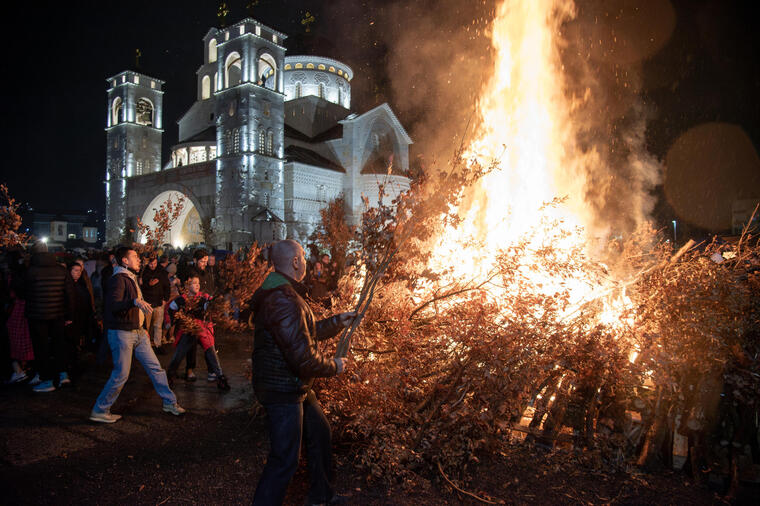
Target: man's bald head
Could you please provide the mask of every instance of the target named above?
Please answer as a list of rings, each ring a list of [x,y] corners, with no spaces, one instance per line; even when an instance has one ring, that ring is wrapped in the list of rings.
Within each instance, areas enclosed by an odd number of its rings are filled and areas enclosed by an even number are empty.
[[[293,240],[287,239],[276,242],[272,245],[270,251],[270,258],[276,270],[300,282],[305,275],[306,268],[304,255],[304,251],[300,244]]]

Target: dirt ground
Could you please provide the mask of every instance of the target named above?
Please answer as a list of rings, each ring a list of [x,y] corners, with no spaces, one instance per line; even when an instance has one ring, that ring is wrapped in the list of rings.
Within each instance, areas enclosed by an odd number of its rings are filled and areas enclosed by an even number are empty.
[[[109,365],[96,365],[92,356],[85,360],[85,372],[68,387],[46,394],[33,394],[28,386],[0,386],[0,504],[249,504],[267,453],[268,441],[264,417],[252,415],[253,394],[248,379],[249,344],[244,338],[220,338],[220,358],[233,390],[223,394],[201,374],[194,384],[179,380],[175,389],[181,405],[189,410],[184,417],[174,417],[161,411],[161,403],[140,365],[134,362],[132,376],[112,410],[125,417],[113,425],[88,422],[89,410],[111,371]],[[714,489],[693,486],[683,474],[652,475],[623,473],[611,474],[596,472],[574,462],[571,454],[548,452],[530,445],[518,444],[506,447],[499,457],[482,463],[467,491],[506,504],[710,504],[722,502]],[[407,491],[368,483],[346,464],[337,469],[339,491],[349,496],[349,504],[371,505],[408,504],[484,504],[450,487],[440,475],[431,475],[426,485]],[[300,505],[305,503],[307,474],[303,462],[289,489],[286,504]],[[751,504],[760,494],[760,490],[748,490],[735,502]],[[165,366],[170,358],[168,354],[159,357]],[[199,372],[206,372],[199,355]]]

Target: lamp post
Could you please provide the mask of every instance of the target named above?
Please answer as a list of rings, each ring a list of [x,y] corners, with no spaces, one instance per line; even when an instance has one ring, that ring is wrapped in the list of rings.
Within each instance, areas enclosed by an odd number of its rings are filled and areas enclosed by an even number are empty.
[[[677,241],[677,222],[676,220],[672,220],[673,229],[674,243],[674,245]]]

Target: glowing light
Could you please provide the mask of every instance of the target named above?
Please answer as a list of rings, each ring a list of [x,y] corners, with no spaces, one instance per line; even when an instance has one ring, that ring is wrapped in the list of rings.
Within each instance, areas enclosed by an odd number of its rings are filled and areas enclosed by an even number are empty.
[[[45,245],[48,241],[48,236],[47,238],[46,236],[41,238],[41,242],[45,243]]]
[[[561,278],[543,268],[538,252],[549,243],[568,265],[577,265],[577,260],[590,252],[593,242],[587,234],[594,217],[584,202],[586,182],[581,168],[594,161],[595,153],[587,153],[576,145],[577,133],[572,120],[573,102],[563,93],[565,78],[560,59],[562,23],[574,15],[574,6],[571,0],[505,0],[498,7],[490,30],[494,56],[492,74],[478,100],[473,137],[464,155],[465,160],[485,166],[496,163],[499,169],[489,173],[467,195],[457,212],[464,221],[444,231],[434,249],[438,253],[431,263],[435,270],[451,269],[451,281],[482,278],[493,269],[498,252],[532,235],[522,262],[524,267],[519,274],[533,286],[548,296],[568,289],[571,297],[565,314],[571,314],[591,299],[599,299],[603,306],[599,323],[616,326],[629,321],[621,321],[622,310],[630,300],[618,294],[600,297],[607,289],[604,278],[580,271],[575,278]],[[498,301],[498,290],[514,293],[520,290],[520,280],[506,280],[493,296]],[[563,205],[545,207],[556,198],[565,198]]]

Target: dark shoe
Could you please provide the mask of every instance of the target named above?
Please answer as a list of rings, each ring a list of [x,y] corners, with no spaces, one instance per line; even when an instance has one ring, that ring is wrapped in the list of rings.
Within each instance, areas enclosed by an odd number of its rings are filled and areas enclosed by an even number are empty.
[[[348,504],[349,496],[340,494],[334,494],[332,498],[329,501],[321,503],[315,503],[307,502],[310,506],[314,506],[339,505]]]
[[[169,388],[173,390],[175,385],[174,379],[174,375],[167,375],[167,380]]]
[[[155,354],[158,355],[165,355],[166,353],[166,352],[163,348],[163,346],[159,346],[153,348]]]
[[[185,381],[191,382],[195,382],[197,379],[196,375],[192,372],[185,374]]]
[[[231,388],[227,380],[226,376],[222,375],[221,375],[216,378],[218,389],[224,391],[229,391]]]

